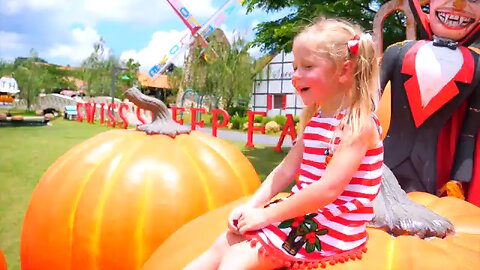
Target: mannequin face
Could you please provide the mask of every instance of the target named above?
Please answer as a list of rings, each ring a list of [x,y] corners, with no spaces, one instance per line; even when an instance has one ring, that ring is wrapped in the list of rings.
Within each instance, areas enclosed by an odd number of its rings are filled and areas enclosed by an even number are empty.
[[[433,33],[439,37],[455,40],[460,40],[468,35],[480,22],[480,0],[430,0],[430,25]]]

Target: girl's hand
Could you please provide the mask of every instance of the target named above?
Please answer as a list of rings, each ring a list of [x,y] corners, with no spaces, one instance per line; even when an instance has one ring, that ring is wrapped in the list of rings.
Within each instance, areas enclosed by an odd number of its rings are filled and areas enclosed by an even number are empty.
[[[236,234],[240,234],[240,233],[238,229],[238,221],[240,217],[243,213],[245,209],[249,209],[253,208],[253,207],[247,204],[243,204],[233,209],[228,218],[228,228],[231,232]]]
[[[268,220],[265,208],[251,208],[249,209],[245,209],[240,217],[238,221],[238,229],[240,234],[244,234],[249,231],[253,231],[261,229],[265,227],[270,224],[269,220]]]

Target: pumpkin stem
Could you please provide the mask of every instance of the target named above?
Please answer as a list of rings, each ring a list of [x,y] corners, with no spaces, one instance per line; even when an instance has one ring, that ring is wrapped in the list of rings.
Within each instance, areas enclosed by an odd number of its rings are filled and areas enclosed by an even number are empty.
[[[395,236],[404,235],[415,235],[421,238],[434,237],[443,238],[454,231],[452,223],[447,219],[435,213],[422,205],[416,203],[409,199],[406,193],[401,188],[396,178],[388,167],[383,165],[382,179],[380,192],[374,202],[374,219],[370,222],[369,226],[373,227],[380,228]]]
[[[133,103],[140,108],[146,110],[152,111],[153,115],[152,122],[148,124],[144,124],[137,126],[137,130],[145,131],[148,134],[162,134],[174,137],[178,134],[190,133],[190,131],[188,128],[179,124],[173,120],[169,111],[165,104],[161,101],[155,98],[145,95],[136,87],[133,87],[128,89],[125,93],[126,97]]]

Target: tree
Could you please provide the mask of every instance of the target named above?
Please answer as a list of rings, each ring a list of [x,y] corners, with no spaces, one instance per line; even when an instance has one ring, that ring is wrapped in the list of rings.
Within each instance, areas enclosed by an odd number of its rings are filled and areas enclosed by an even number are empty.
[[[1,60],[0,58],[0,77],[7,75],[11,76],[14,71],[14,67],[13,63],[10,63],[4,60]]]
[[[83,71],[82,78],[87,83],[88,95],[95,96],[102,95],[106,96],[110,95],[112,80],[116,80],[118,68],[120,67],[119,60],[114,56],[107,53],[105,49],[105,43],[102,38],[100,41],[94,43],[93,48],[94,50],[89,57],[84,60],[81,65]]]
[[[173,94],[175,95],[178,93],[183,91],[184,85],[184,80],[185,78],[183,69],[178,67],[174,67],[172,71],[168,73],[167,72],[168,82],[171,88]]]
[[[237,39],[230,45],[223,32],[217,29],[209,39],[209,48],[203,49],[198,46],[192,48],[194,57],[191,56],[189,66],[191,75],[191,79],[187,81],[183,81],[184,86],[195,90],[198,94],[206,96],[213,97],[217,104],[220,102],[228,112],[237,104],[250,98],[254,74],[255,74],[255,62],[248,52],[250,45],[246,43],[243,39]]]
[[[324,0],[320,1],[302,0],[245,0],[244,4],[247,8],[247,13],[257,8],[272,12],[283,10],[289,8],[293,11],[286,16],[277,20],[260,23],[255,27],[256,37],[253,44],[261,48],[263,52],[274,53],[283,50],[290,52],[294,36],[305,26],[313,22],[315,18],[319,16],[338,17],[349,19],[358,24],[367,30],[372,30],[374,16],[381,5],[390,0]],[[385,20],[384,35],[384,42],[385,46],[405,39],[405,17],[400,13],[396,13]]]
[[[137,62],[133,59],[131,58],[126,61],[126,62],[122,63],[122,71],[117,79],[119,79],[121,83],[122,87],[126,87],[128,88],[138,84],[138,73],[140,65],[141,64]]]
[[[102,38],[93,44],[93,52],[81,63],[81,76],[80,76],[87,85],[89,96],[96,96],[100,95],[107,96],[111,96],[113,87],[115,97],[120,98],[123,94],[122,89],[138,84],[138,73],[140,64],[131,58],[126,61],[122,62],[115,56],[112,54],[107,52],[105,48],[106,45]]]
[[[45,64],[42,62],[37,62],[38,58],[38,54],[35,49],[30,49],[30,58],[23,58],[17,59],[14,63],[14,70],[13,75],[17,82],[20,90],[20,97],[27,101],[27,109],[31,110],[33,105],[36,101],[41,89],[44,89],[45,85],[45,80],[47,76],[47,72],[45,68]]]

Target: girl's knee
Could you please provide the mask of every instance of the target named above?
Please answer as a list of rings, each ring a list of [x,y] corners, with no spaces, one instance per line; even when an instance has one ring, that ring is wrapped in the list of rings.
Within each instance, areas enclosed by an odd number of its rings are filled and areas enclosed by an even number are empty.
[[[240,270],[251,269],[257,269],[258,263],[258,251],[254,248],[250,247],[249,243],[241,243],[232,246],[226,250],[225,254],[224,254],[218,270],[232,270],[236,269]]]
[[[222,233],[217,239],[210,249],[213,250],[213,251],[223,253],[232,246],[243,241],[245,241],[244,240],[243,236],[235,234],[231,232],[227,231],[227,232]]]

